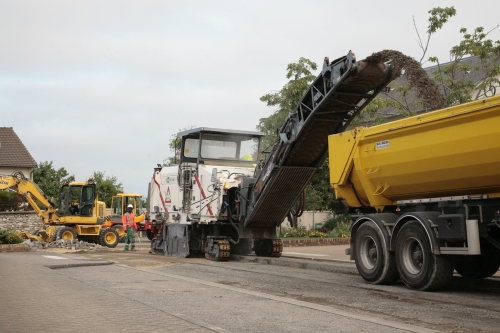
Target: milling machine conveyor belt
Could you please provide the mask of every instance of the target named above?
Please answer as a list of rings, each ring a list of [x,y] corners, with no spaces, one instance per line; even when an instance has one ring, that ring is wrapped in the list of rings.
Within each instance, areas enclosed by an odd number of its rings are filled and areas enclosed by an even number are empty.
[[[281,129],[279,141],[274,147],[257,178],[252,195],[252,200],[244,226],[268,226],[281,223],[315,172],[323,163],[327,155],[328,136],[345,130],[354,117],[400,73],[389,64],[384,64],[379,57],[372,56],[357,62],[353,53],[349,51],[348,55],[331,62],[326,58],[321,73],[310,86],[293,113],[289,115]]]

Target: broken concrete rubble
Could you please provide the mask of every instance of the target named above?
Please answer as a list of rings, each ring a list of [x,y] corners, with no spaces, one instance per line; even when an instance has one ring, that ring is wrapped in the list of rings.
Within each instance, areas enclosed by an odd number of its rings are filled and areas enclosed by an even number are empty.
[[[101,245],[87,242],[86,241],[70,240],[62,240],[60,239],[55,241],[49,242],[40,242],[36,241],[26,240],[22,243],[29,245],[31,251],[36,251],[37,249],[41,249],[62,248],[76,250],[95,250],[103,248]]]

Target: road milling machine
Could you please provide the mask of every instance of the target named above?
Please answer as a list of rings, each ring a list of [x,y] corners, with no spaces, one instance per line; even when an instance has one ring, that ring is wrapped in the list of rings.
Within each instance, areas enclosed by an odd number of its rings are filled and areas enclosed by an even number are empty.
[[[354,117],[400,73],[390,65],[373,56],[359,62],[350,51],[347,55],[333,61],[325,58],[322,71],[309,88],[294,111],[287,118],[278,132],[278,141],[261,163],[259,158],[261,133],[207,128],[198,128],[178,133],[181,140],[180,161],[178,166],[162,167],[155,168],[149,191],[149,209],[156,236],[152,242],[152,252],[173,256],[187,256],[191,253],[202,252],[207,259],[222,261],[229,258],[230,254],[248,254],[254,251],[257,256],[280,257],[282,250],[282,241],[277,237],[276,229],[289,213],[313,175],[322,165],[328,153],[328,135],[344,131]]]
[[[24,238],[42,242],[49,242],[61,239],[68,241],[79,239],[109,247],[116,247],[119,237],[115,229],[101,227],[105,221],[105,203],[97,200],[96,184],[91,177],[87,182],[72,182],[62,185],[60,189],[58,207],[50,201],[35,183],[25,178],[21,172],[16,172],[11,175],[0,175],[0,190],[10,189],[25,197],[28,202],[42,220],[44,225],[43,229],[35,231],[33,234],[23,233]]]

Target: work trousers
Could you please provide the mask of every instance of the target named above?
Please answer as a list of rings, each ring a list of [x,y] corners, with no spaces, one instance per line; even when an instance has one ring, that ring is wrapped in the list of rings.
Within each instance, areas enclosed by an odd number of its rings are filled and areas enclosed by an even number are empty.
[[[127,227],[127,229],[125,239],[125,251],[129,250],[129,244],[131,244],[131,250],[134,250],[135,248],[135,237],[134,228],[132,227]]]

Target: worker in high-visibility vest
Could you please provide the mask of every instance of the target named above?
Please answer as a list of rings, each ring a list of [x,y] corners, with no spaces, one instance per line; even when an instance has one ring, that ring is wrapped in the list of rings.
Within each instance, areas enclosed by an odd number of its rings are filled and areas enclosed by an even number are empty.
[[[137,225],[135,222],[135,216],[133,213],[133,205],[129,204],[127,207],[127,212],[124,214],[122,219],[123,229],[126,233],[125,240],[125,246],[124,251],[128,251],[129,249],[129,244],[131,244],[131,251],[135,251],[135,234],[137,230]]]

